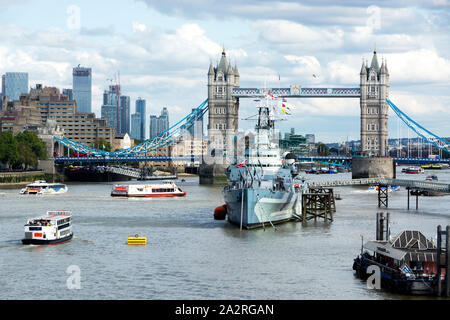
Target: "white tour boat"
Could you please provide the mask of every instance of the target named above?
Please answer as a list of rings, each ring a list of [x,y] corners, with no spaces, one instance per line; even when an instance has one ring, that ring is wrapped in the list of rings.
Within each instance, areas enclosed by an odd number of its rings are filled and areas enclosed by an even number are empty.
[[[141,184],[133,185],[114,185],[111,192],[111,196],[136,197],[178,197],[187,195],[181,188],[177,186],[172,182],[168,181],[161,184],[157,184],[145,185]]]
[[[47,183],[46,181],[42,180],[38,180],[33,183],[27,185],[25,188],[21,189],[20,194],[58,194],[65,193],[68,191],[68,187],[64,184],[58,183]]]
[[[60,210],[55,211],[48,211],[46,215],[28,220],[24,228],[25,230],[25,238],[21,240],[23,244],[56,244],[68,241],[73,238],[72,227],[72,215],[70,211]]]

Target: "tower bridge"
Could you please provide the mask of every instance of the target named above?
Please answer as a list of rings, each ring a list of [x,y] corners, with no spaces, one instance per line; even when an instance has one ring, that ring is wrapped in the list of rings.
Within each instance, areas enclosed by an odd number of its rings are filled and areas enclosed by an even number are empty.
[[[269,94],[278,98],[360,98],[360,134],[361,148],[357,157],[351,159],[353,178],[370,178],[374,175],[392,178],[394,173],[393,159],[388,157],[388,117],[389,107],[412,130],[419,136],[441,150],[450,151],[450,143],[429,131],[409,117],[389,99],[389,91],[390,83],[387,62],[383,60],[380,67],[378,60],[377,53],[374,49],[371,63],[363,62],[361,67],[359,87],[335,88],[337,87],[323,88],[305,87],[294,85],[284,88],[240,88],[240,77],[237,65],[232,66],[229,62],[223,49],[220,61],[215,67],[210,63],[208,74],[208,98],[190,113],[159,135],[131,148],[110,152],[94,148],[64,137],[53,137],[57,142],[71,149],[93,156],[103,156],[106,162],[110,159],[127,161],[131,158],[138,159],[147,157],[149,152],[157,150],[174,142],[201,117],[208,113],[208,155],[225,160],[224,164],[201,164],[200,171],[200,183],[206,184],[226,181],[224,173],[228,164],[237,158],[237,149],[239,122],[239,99],[264,97]],[[406,159],[398,159],[394,161],[401,163],[413,163]],[[54,162],[74,161],[73,159],[61,158]],[[350,159],[345,159],[345,165],[350,164]],[[93,159],[83,159],[83,161],[96,161]],[[330,158],[323,161],[336,161]]]

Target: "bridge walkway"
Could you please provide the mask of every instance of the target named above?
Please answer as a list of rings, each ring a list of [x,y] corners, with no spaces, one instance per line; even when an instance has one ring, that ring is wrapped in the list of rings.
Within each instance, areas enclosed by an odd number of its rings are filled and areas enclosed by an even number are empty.
[[[448,193],[450,194],[450,184],[434,182],[402,179],[376,178],[365,178],[361,179],[350,179],[346,180],[326,181],[307,181],[308,188],[329,187],[343,186],[366,185],[398,186],[404,187],[408,189],[412,189],[437,192]]]

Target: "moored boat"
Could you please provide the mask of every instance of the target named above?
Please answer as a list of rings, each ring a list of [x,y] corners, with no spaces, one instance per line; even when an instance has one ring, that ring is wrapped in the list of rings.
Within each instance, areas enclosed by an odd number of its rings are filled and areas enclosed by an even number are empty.
[[[44,180],[38,180],[33,183],[27,185],[25,188],[21,189],[20,194],[59,194],[65,193],[69,190],[68,189],[67,185],[59,183],[48,183]]]
[[[172,182],[168,181],[160,184],[151,184],[147,185],[141,184],[119,185],[114,185],[111,192],[111,196],[128,197],[181,197],[186,195],[186,192],[179,187]]]
[[[407,169],[406,167],[405,173],[410,174],[420,174],[424,173],[424,169],[421,167],[408,167]]]
[[[21,240],[23,244],[33,244],[38,245],[57,244],[71,240],[73,236],[72,227],[72,215],[70,211],[62,210],[55,211],[48,211],[46,215],[28,220],[24,227],[25,231],[25,238]]]
[[[226,171],[229,184],[222,189],[226,206],[226,212],[229,222],[242,228],[249,229],[268,226],[283,222],[290,221],[297,215],[301,215],[301,195],[304,185],[293,181],[298,174],[298,170],[295,162],[296,156],[288,151],[282,155],[278,144],[274,142],[275,130],[274,125],[275,117],[271,112],[266,100],[266,104],[258,106],[258,117],[254,135],[245,148],[243,161],[229,166]]]
[[[377,233],[376,240],[369,241],[363,244],[361,248],[361,254],[354,259],[353,268],[359,278],[366,279],[372,274],[373,270],[377,270],[376,274],[379,278],[380,289],[384,289],[405,294],[419,294],[423,295],[436,293],[438,279],[444,279],[443,269],[439,275],[437,261],[443,261],[443,254],[439,258],[437,248],[432,241],[426,238],[420,231],[412,230],[405,230],[393,238],[390,236],[389,219],[389,213],[386,218],[382,213],[377,214]]]

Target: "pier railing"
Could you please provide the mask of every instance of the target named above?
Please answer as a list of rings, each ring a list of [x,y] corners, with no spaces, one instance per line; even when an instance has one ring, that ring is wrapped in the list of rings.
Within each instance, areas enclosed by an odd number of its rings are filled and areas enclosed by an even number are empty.
[[[409,189],[414,189],[432,191],[446,193],[450,193],[450,184],[433,182],[402,179],[376,178],[364,178],[362,179],[336,180],[337,181],[308,181],[307,183],[309,188],[327,187],[342,186],[348,186],[359,185],[363,186],[368,185],[401,186]]]

